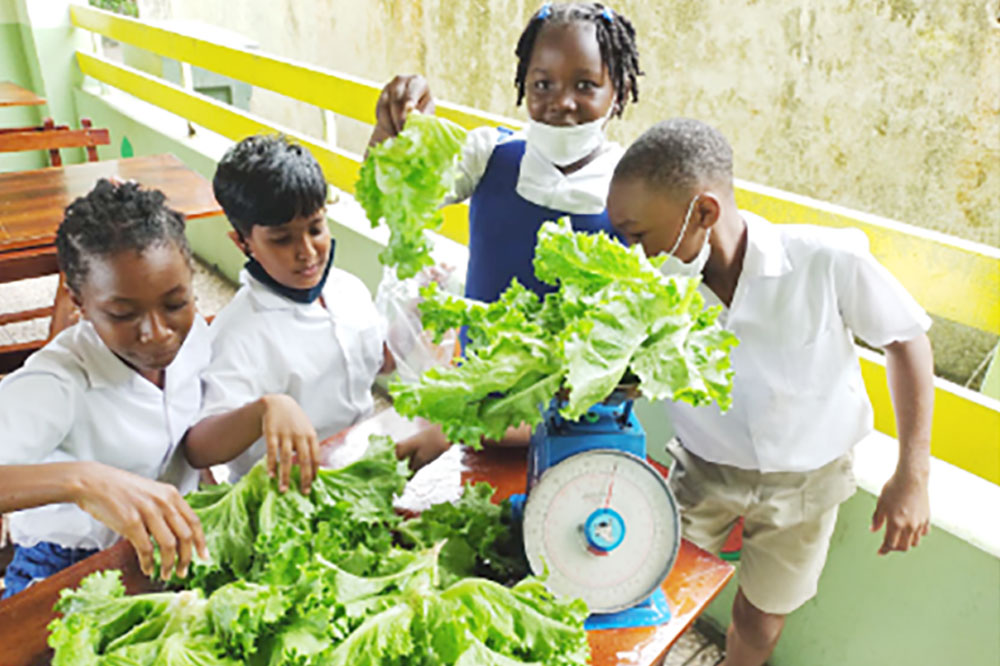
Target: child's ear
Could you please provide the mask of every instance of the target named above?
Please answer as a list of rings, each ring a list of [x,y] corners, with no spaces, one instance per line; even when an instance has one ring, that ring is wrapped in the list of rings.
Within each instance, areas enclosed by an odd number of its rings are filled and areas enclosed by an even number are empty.
[[[699,227],[707,230],[716,224],[719,220],[721,216],[722,208],[719,198],[714,194],[710,192],[706,192],[700,196],[696,205],[696,212],[695,219]]]
[[[69,302],[78,310],[81,317],[86,319],[88,318],[86,310],[84,306],[82,298],[79,293],[67,284],[63,286],[63,295],[61,300],[58,296],[56,300],[58,305],[59,301],[68,298]]]
[[[243,236],[237,230],[228,230],[227,235],[243,254],[250,256],[249,248]]]

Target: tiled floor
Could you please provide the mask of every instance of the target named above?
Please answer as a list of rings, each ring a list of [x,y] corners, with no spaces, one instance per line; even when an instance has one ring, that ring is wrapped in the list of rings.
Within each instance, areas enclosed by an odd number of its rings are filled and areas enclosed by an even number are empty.
[[[0,285],[0,311],[12,311],[41,306],[52,302],[57,283],[56,275]],[[664,661],[662,666],[713,666],[721,658],[722,652],[718,646],[696,628],[692,628],[682,635]],[[196,262],[195,266],[194,285],[198,309],[204,315],[213,315],[231,298],[235,290],[233,285],[208,268]],[[43,319],[0,327],[0,343],[24,341],[46,336],[48,329],[48,319]]]

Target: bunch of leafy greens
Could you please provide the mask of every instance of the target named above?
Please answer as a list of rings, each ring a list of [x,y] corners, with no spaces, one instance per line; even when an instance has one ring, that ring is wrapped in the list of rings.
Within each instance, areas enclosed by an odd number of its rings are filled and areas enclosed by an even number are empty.
[[[361,168],[355,193],[373,227],[384,221],[390,229],[389,244],[379,257],[382,264],[396,267],[398,277],[402,279],[412,277],[423,267],[431,264],[428,241],[423,231],[438,228],[443,221],[439,208],[453,185],[457,156],[465,140],[466,130],[444,119],[415,112],[408,115],[404,128],[399,135],[371,148]]]
[[[441,425],[449,440],[477,446],[482,438],[499,439],[510,426],[539,424],[542,410],[557,394],[565,397],[559,412],[569,420],[579,419],[591,406],[607,398],[623,380],[637,381],[640,392],[651,400],[668,399],[702,406],[714,401],[724,411],[730,406],[732,382],[730,352],[738,340],[717,323],[720,307],[705,308],[696,279],[663,275],[658,269],[664,258],[647,259],[639,245],[626,248],[603,234],[574,233],[567,218],[558,223],[546,222],[539,231],[534,264],[537,278],[559,288],[542,300],[514,280],[495,303],[487,304],[446,294],[433,283],[422,289],[421,315],[424,327],[439,336],[451,328],[466,327],[469,340],[463,360],[458,365],[433,367],[416,383],[391,385],[395,409],[405,416],[420,416]]]
[[[64,590],[56,608],[63,615],[50,625],[55,666],[210,666],[214,665],[459,666],[575,665],[588,663],[589,650],[583,625],[587,612],[584,602],[555,599],[538,579],[529,577],[510,587],[497,583],[520,579],[527,573],[522,544],[509,522],[509,506],[490,503],[493,490],[486,483],[468,487],[458,503],[436,506],[406,521],[394,513],[391,503],[407,479],[406,467],[397,462],[389,438],[373,438],[368,456],[341,470],[320,472],[308,497],[293,490],[282,494],[260,465],[235,484],[208,488],[187,496],[203,524],[213,558],[193,563],[193,576],[173,582],[195,589],[127,596],[116,572],[93,573],[75,590]]]

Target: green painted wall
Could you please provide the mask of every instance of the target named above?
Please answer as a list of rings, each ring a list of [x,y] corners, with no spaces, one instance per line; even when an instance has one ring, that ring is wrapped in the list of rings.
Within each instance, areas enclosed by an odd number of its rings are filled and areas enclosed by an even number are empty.
[[[934,530],[911,552],[881,557],[875,555],[881,539],[868,531],[876,498],[861,490],[842,506],[817,597],[788,617],[786,629],[770,662],[773,666],[960,666],[995,666],[1000,663],[1000,561],[942,530]],[[703,616],[720,628],[728,626],[732,601],[737,587],[733,581]]]
[[[29,89],[33,88],[28,60],[25,56],[21,36],[21,24],[15,20],[0,23],[0,81],[10,81]],[[7,127],[33,126],[40,124],[43,117],[38,107],[0,107],[0,126]],[[39,168],[47,164],[44,154],[37,152],[0,153],[0,172]],[[12,0],[3,0],[4,3],[12,5]],[[12,12],[7,18],[17,18]],[[6,16],[0,12],[0,18]]]

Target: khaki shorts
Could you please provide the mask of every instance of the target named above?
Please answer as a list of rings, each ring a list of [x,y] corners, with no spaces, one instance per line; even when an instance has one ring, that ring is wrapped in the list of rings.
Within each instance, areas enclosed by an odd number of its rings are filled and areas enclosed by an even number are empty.
[[[815,595],[836,521],[838,506],[856,491],[850,453],[814,471],[766,473],[708,462],[684,449],[675,440],[666,445],[674,460],[668,479],[680,507],[683,535],[709,552],[718,553],[737,519],[744,516],[743,546],[740,559],[739,584],[746,598],[759,609],[773,614],[789,614]]]

